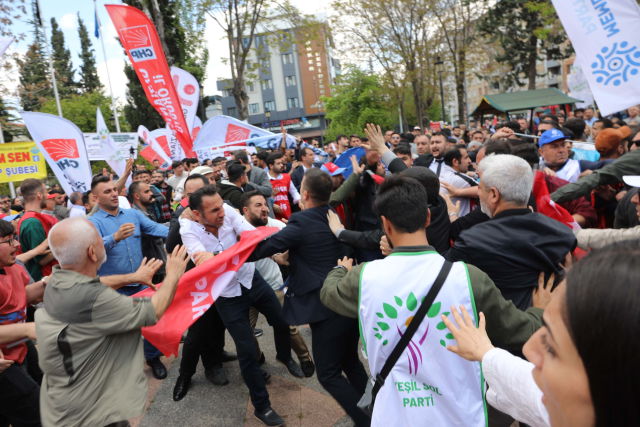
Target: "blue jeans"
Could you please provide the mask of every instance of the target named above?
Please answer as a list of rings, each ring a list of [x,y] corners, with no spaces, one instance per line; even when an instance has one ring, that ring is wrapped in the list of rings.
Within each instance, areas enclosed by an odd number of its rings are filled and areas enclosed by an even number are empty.
[[[145,360],[150,360],[160,356],[161,352],[145,339],[143,340]],[[130,296],[148,288],[147,286],[138,284],[134,286],[125,286],[120,288],[116,290],[120,295]]]

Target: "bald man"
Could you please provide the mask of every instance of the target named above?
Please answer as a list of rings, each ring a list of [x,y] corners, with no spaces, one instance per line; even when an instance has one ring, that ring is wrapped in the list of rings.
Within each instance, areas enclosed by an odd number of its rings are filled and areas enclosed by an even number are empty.
[[[155,260],[145,261],[135,273],[117,276],[97,277],[99,266],[107,259],[102,239],[93,224],[84,218],[71,218],[56,224],[49,233],[49,245],[60,266],[55,268],[49,279],[44,298],[46,307],[36,312],[36,333],[38,337],[39,362],[44,374],[40,398],[42,425],[62,425],[127,426],[127,420],[143,414],[147,393],[146,377],[142,368],[143,351],[140,328],[153,325],[159,320],[172,301],[180,276],[184,273],[188,260],[186,247],[176,247],[166,267],[167,275],[163,286],[150,298],[131,298],[119,294],[114,290],[130,283],[142,283],[151,286],[151,278],[163,262]]]

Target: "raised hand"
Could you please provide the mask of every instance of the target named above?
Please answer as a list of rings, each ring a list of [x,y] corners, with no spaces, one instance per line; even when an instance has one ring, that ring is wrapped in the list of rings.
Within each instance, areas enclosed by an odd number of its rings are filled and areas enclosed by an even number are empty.
[[[481,362],[484,355],[490,350],[494,348],[486,332],[486,322],[483,312],[479,313],[479,323],[478,328],[475,327],[473,321],[464,306],[460,305],[460,309],[464,318],[462,318],[455,307],[451,305],[451,312],[459,328],[450,320],[444,315],[440,315],[443,321],[454,337],[456,341],[457,345],[447,345],[447,350],[452,352],[467,360]]]
[[[364,172],[366,164],[359,165],[358,162],[357,157],[353,154],[350,158],[351,163],[353,168],[353,173],[357,173],[355,174],[360,175]]]
[[[557,292],[558,288],[564,284],[564,279],[561,283],[556,289],[552,291],[553,286],[556,274],[552,273],[547,283],[546,288],[544,282],[544,272],[541,272],[539,276],[538,282],[539,284],[538,288],[533,290],[532,306],[538,308],[545,310],[548,305],[551,301],[553,297]]]
[[[335,232],[339,229],[344,228],[344,227],[339,217],[334,211],[330,210],[329,210],[327,214],[328,223],[332,232],[335,234]]]
[[[193,257],[194,259],[194,264],[197,266],[209,260],[214,257],[213,253],[209,252],[195,252]]]
[[[149,287],[157,291],[157,288],[152,282],[153,277],[158,270],[162,265],[163,261],[153,258],[148,261],[145,256],[142,261],[141,265],[135,273],[137,277],[136,282]]]
[[[346,255],[342,260],[338,260],[337,263],[338,266],[342,266],[344,267],[350,272],[352,268],[353,263],[353,259],[349,258]]]
[[[172,252],[171,256],[167,262],[166,269],[167,275],[167,279],[170,275],[177,280],[184,274],[187,265],[189,261],[188,251],[186,245],[177,245]]]
[[[383,135],[381,131],[380,126],[376,126],[372,124],[368,124],[364,130],[366,135],[369,140],[369,145],[367,146],[363,144],[362,146],[370,149],[370,150],[379,152],[381,155],[388,151],[388,148],[385,143]]]
[[[116,242],[119,242],[133,235],[135,230],[135,225],[132,223],[125,223],[120,226],[117,232],[115,232],[113,236]]]

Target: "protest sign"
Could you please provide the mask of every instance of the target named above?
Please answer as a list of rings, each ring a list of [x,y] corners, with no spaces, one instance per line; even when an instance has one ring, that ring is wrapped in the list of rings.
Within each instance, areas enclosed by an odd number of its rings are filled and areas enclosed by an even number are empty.
[[[0,182],[5,182],[22,181],[28,178],[44,179],[47,175],[45,159],[40,150],[33,141],[28,142],[20,142],[8,143],[0,145]]]

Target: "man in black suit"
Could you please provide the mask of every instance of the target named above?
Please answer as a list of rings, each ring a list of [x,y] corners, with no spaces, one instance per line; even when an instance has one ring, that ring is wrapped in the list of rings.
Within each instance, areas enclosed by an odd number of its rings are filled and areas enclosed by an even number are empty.
[[[237,360],[237,355],[224,352],[225,326],[214,304],[211,308],[204,313],[189,329],[182,350],[182,358],[180,363],[179,376],[174,387],[173,400],[178,401],[185,397],[188,392],[192,377],[196,370],[200,357],[205,368],[205,375],[213,384],[221,386],[228,384],[228,380],[222,369],[222,363]],[[179,219],[185,207],[179,206],[177,210],[171,214],[170,228],[166,243],[167,250],[183,244],[181,239]],[[186,179],[184,185],[185,196],[187,201],[191,193],[209,184],[209,180],[201,174],[193,174]],[[188,260],[187,271],[195,267],[192,260]]]
[[[302,181],[306,171],[314,167],[314,161],[315,155],[312,149],[308,147],[304,147],[299,150],[301,164],[291,173],[291,180],[295,187],[300,193]]]
[[[290,276],[288,289],[285,295],[282,314],[285,320],[292,325],[310,324],[312,332],[312,348],[319,382],[338,402],[353,419],[357,426],[368,426],[371,420],[356,406],[366,387],[367,375],[358,357],[358,345],[359,333],[357,319],[352,319],[339,315],[325,307],[320,300],[320,292],[326,277],[335,266],[337,260],[348,255],[347,248],[335,238],[327,222],[327,212],[331,209],[328,204],[333,188],[333,181],[330,175],[315,167],[305,173],[301,187],[301,211],[292,215],[284,229],[259,244],[246,262],[251,262],[289,250]],[[342,375],[343,370],[347,378]]]

